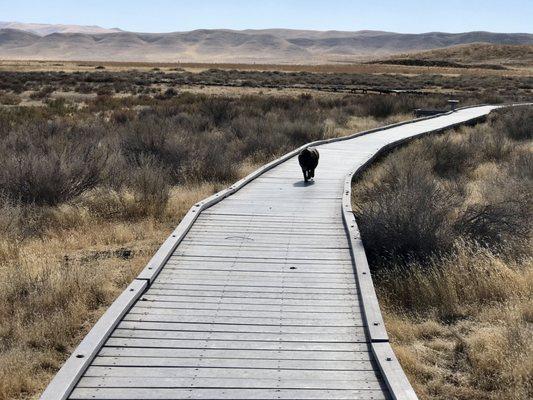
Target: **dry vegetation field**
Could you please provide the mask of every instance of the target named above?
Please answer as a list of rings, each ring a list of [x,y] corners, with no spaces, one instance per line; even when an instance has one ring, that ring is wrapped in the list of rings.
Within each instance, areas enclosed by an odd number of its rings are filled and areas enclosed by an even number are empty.
[[[450,400],[502,399],[525,400],[533,397],[533,262],[531,222],[533,218],[533,107],[499,111],[490,115],[487,123],[417,140],[395,151],[361,176],[354,184],[353,204],[374,276],[387,327],[396,353],[421,399]]]
[[[426,101],[410,95],[399,98],[332,95],[323,96],[278,94],[274,96],[259,95],[209,96],[163,88],[138,95],[109,91],[107,82],[92,81],[82,96],[66,95],[59,85],[69,85],[68,79],[51,80],[45,73],[42,81],[28,81],[27,75],[12,73],[10,80],[2,80],[4,96],[15,100],[0,108],[0,156],[3,166],[0,172],[0,321],[0,399],[36,396],[75,345],[112,300],[140,270],[191,205],[241,177],[255,167],[305,142],[367,128],[409,117],[408,111]],[[444,99],[435,97],[431,101],[443,103]]]
[[[517,100],[530,97],[533,81],[528,75],[476,74],[467,75],[411,74],[329,71],[294,71],[215,69],[198,66],[87,64],[68,70],[65,63],[37,63],[24,67],[3,63],[0,69],[0,288],[0,399],[36,397],[75,346],[109,304],[134,277],[193,203],[228,185],[261,164],[308,141],[345,134],[412,117],[414,107],[443,108],[450,90],[464,104]],[[426,94],[363,94],[343,93],[356,85],[368,88],[422,89]]]
[[[453,46],[454,47],[430,50],[413,54],[395,55],[389,60],[408,59],[431,61],[445,61],[459,64],[463,67],[473,68],[480,67],[488,69],[510,70],[533,66],[533,45],[497,45],[486,43],[473,43],[473,44]]]
[[[270,72],[276,71],[282,72],[336,73],[355,74],[367,73],[376,74],[429,74],[450,75],[467,74],[465,75],[524,76],[531,75],[533,66],[533,46],[493,46],[480,44],[479,46],[457,46],[451,49],[399,55],[388,59],[362,62],[349,60],[326,64],[310,64],[306,65],[290,64],[278,64],[206,63],[159,63],[137,62],[108,62],[104,63],[93,61],[43,61],[21,60],[0,60],[0,70],[25,72],[34,71],[56,71],[75,72],[92,71],[97,67],[104,66],[107,71],[126,71],[134,69],[140,71],[150,71],[156,68],[164,72],[172,72],[178,69],[191,72],[199,72],[211,69]],[[465,64],[458,67],[446,67],[435,65],[418,65],[414,62],[409,65],[388,64],[381,61],[393,60],[406,58],[428,60],[438,60],[449,59],[459,64]],[[483,65],[489,64],[500,68],[487,68]],[[513,48],[506,52],[507,47]],[[481,60],[481,67],[477,66]]]
[[[35,82],[35,87],[52,85],[82,93],[89,91],[88,87],[97,86],[102,90],[130,93],[135,91],[160,90],[160,86],[199,87],[211,86],[218,87],[235,87],[246,91],[254,88],[282,90],[292,88],[327,91],[349,91],[354,89],[381,90],[406,90],[472,96],[477,98],[490,97],[504,99],[509,97],[526,99],[533,88],[533,72],[531,63],[516,67],[506,67],[502,70],[482,68],[456,68],[435,66],[371,64],[362,63],[321,65],[217,64],[187,64],[115,63],[30,61],[0,61],[0,71],[4,72],[1,77],[6,81],[5,90],[32,90],[30,82]],[[24,86],[10,86],[9,82],[14,80],[11,73],[17,70],[17,77],[28,83]]]

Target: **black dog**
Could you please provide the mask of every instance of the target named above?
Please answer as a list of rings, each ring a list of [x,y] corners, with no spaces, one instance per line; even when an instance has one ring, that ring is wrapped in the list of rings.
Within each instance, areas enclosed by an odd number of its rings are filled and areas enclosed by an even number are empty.
[[[304,178],[306,182],[312,178],[314,178],[314,171],[318,164],[319,158],[319,154],[318,150],[314,148],[309,147],[302,150],[299,155],[298,160],[303,172]]]

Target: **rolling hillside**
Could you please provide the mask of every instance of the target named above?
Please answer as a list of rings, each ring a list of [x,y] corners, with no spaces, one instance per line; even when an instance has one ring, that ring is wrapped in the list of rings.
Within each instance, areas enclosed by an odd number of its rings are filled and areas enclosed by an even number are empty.
[[[281,63],[286,62],[313,63],[374,58],[473,43],[516,45],[533,45],[533,35],[480,32],[472,32],[455,34],[435,32],[420,34],[404,34],[376,31],[343,32],[339,31],[311,31],[278,29],[237,31],[229,30],[198,30],[187,32],[157,33],[138,33],[112,30],[105,33],[84,33],[82,28],[104,29],[96,27],[82,27],[77,31],[72,26],[65,31],[56,31],[45,35],[34,33],[34,29],[0,29],[0,59],[91,60],[180,62],[258,62]]]
[[[0,22],[0,29],[15,29],[30,32],[42,36],[48,35],[54,33],[77,33],[96,34],[105,33],[118,32],[121,30],[117,28],[108,29],[93,25],[93,26],[70,25],[56,24],[25,23],[15,22]]]
[[[449,48],[431,50],[409,55],[410,58],[416,58],[426,60],[444,60],[471,65],[484,64],[488,63],[498,65],[533,65],[533,45],[509,45],[503,44],[499,45],[484,43],[476,43],[474,44],[453,46]]]

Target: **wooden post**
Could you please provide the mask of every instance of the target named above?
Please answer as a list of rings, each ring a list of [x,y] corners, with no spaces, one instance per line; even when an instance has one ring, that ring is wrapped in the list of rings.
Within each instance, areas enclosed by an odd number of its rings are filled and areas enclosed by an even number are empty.
[[[451,111],[455,111],[458,103],[459,103],[459,101],[454,99],[450,99],[449,101],[448,99],[448,104],[450,105],[450,109]]]

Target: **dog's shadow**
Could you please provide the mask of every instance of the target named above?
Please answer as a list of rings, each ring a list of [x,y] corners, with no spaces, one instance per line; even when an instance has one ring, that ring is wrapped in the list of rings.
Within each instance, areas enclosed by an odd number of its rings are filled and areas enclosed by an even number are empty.
[[[314,180],[307,181],[301,180],[294,183],[293,182],[293,187],[304,187],[311,186],[315,184]]]

